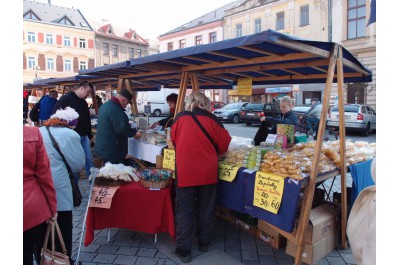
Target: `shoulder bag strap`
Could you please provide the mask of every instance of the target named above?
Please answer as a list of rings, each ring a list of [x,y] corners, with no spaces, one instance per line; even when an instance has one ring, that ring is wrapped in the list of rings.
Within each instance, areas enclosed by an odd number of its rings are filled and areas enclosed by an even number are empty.
[[[62,158],[67,168],[67,170],[69,174],[69,175],[71,179],[72,173],[71,175],[72,171],[64,156],[61,151],[58,145],[58,144],[55,139],[51,133],[49,129],[50,128],[46,126],[47,132],[48,130],[49,135],[54,147],[58,152]]]
[[[218,147],[213,141],[211,137],[204,127],[203,126],[199,121],[193,112],[191,112],[191,115],[192,117],[196,123],[200,128],[209,140],[214,147],[217,154],[217,155],[219,154]]]

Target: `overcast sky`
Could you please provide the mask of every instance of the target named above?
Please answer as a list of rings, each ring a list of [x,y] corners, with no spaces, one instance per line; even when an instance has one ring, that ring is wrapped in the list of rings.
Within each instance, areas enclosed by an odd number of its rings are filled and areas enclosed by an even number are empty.
[[[98,20],[100,23],[102,19],[107,19],[110,23],[123,28],[136,30],[138,34],[144,38],[155,39],[160,35],[216,9],[234,1],[235,0],[132,0],[128,1],[124,0],[51,0],[52,5],[68,7],[72,7],[80,10],[87,20]],[[37,0],[37,2],[49,2],[46,0]]]

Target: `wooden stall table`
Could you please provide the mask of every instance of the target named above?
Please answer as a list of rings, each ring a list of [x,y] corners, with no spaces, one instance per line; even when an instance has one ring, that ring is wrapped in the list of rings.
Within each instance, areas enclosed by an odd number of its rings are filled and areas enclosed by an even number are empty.
[[[110,209],[88,207],[86,223],[86,231],[84,245],[87,246],[93,242],[94,238],[94,230],[110,228],[125,228],[136,231],[155,234],[161,232],[168,232],[171,237],[175,239],[175,229],[173,204],[174,194],[172,182],[168,187],[158,190],[150,190],[144,187],[138,182],[133,182],[122,186],[117,190],[113,198]]]
[[[128,141],[128,155],[150,162],[154,164],[156,163],[156,156],[161,154],[161,150],[168,145],[164,144],[165,145],[157,145],[151,144],[139,139],[129,138]]]

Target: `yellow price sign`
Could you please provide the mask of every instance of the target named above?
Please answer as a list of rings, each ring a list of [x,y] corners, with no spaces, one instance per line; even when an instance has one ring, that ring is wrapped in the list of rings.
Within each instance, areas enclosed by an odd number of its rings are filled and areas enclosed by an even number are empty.
[[[239,169],[239,167],[234,164],[224,162],[220,162],[219,165],[219,179],[230,182],[232,182],[235,178]]]
[[[257,170],[256,174],[254,192],[253,205],[261,208],[271,212],[277,214],[281,204],[284,186],[284,179],[286,178],[275,174],[262,172]]]
[[[164,168],[172,170],[175,170],[175,150],[171,149],[164,149],[163,165],[163,169]]]
[[[237,85],[237,95],[252,95],[252,78],[238,78]]]

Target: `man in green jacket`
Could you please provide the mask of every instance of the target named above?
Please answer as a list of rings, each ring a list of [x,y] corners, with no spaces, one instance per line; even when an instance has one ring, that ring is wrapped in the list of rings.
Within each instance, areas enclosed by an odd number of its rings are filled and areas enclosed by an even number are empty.
[[[132,101],[132,94],[127,90],[123,88],[115,97],[103,104],[98,113],[96,140],[94,150],[95,154],[101,158],[104,162],[110,162],[114,164],[123,163],[128,152],[128,137],[135,137],[137,130],[130,127],[128,116],[124,113],[126,106]]]

